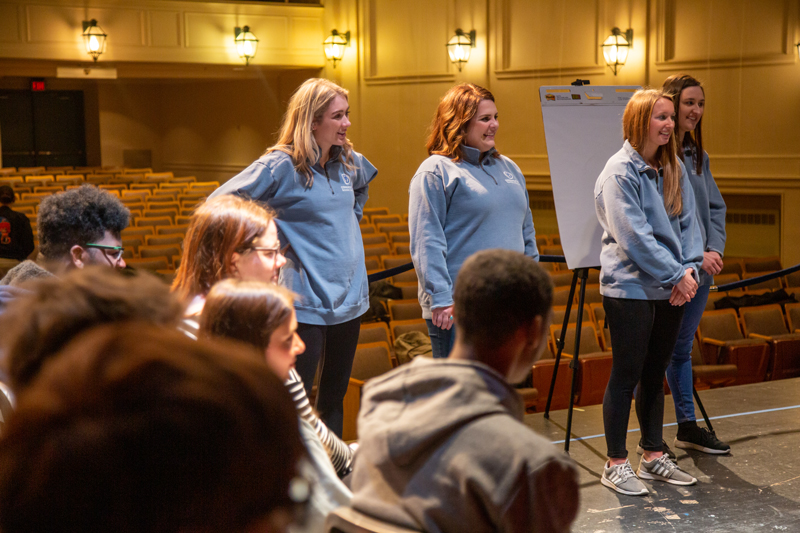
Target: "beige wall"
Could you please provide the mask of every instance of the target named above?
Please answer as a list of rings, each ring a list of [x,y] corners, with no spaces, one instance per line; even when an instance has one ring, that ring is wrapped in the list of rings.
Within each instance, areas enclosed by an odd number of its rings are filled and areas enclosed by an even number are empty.
[[[776,212],[760,206],[782,205],[775,226],[752,227],[728,225],[737,250],[747,250],[749,245],[760,254],[780,252],[785,264],[800,263],[800,143],[795,127],[800,121],[800,68],[794,43],[800,41],[797,0],[573,0],[406,0],[328,0],[325,11],[325,27],[351,31],[355,41],[341,65],[324,73],[349,89],[355,118],[351,137],[356,145],[379,169],[379,177],[370,190],[370,205],[386,205],[398,213],[407,211],[407,186],[423,157],[425,133],[440,96],[456,82],[469,81],[487,86],[496,95],[500,116],[499,149],[520,164],[531,191],[551,191],[538,91],[540,85],[568,84],[578,77],[590,79],[593,85],[660,85],[667,76],[684,71],[704,81],[708,106],[703,131],[714,174],[724,194],[731,198],[732,211]],[[627,63],[616,76],[604,65],[599,46],[614,26],[634,29],[634,44]],[[457,28],[477,30],[477,45],[462,73],[447,63],[444,44]],[[746,202],[749,195],[767,195],[763,201]],[[770,232],[768,240],[758,237]],[[542,226],[553,227],[547,219]]]

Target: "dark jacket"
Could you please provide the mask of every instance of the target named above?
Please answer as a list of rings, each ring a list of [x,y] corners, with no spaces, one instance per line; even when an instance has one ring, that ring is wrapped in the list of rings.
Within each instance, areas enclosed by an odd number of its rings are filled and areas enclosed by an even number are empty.
[[[14,211],[7,205],[0,205],[0,258],[15,259],[19,261],[23,261],[31,254],[34,249],[34,241],[31,224],[28,218],[25,214]]]

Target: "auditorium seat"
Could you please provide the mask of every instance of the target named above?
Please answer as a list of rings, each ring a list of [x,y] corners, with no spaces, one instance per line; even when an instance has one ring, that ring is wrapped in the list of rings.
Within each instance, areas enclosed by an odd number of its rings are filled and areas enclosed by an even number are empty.
[[[714,311],[706,311],[702,316],[698,330],[703,358],[705,364],[735,364],[738,369],[736,384],[754,383],[764,381],[767,374],[769,358],[769,345],[764,340],[745,338],[741,331],[736,312],[732,309],[722,309]]]
[[[170,217],[166,217],[146,218],[143,217],[136,220],[136,225],[141,227],[142,226],[168,226],[173,225],[173,221]]]
[[[371,234],[366,235],[362,235],[362,241],[365,246],[367,245],[384,244],[388,244],[388,239],[386,235],[382,234]]]
[[[776,278],[769,280],[758,283],[745,287],[745,290],[748,292],[760,291],[765,290],[772,290],[781,289],[782,286],[780,278]],[[770,272],[752,273],[744,273],[744,279],[750,279]]]
[[[375,215],[389,215],[389,209],[385,207],[364,207],[363,213],[371,217]]]
[[[183,177],[173,177],[170,181],[170,182],[175,183],[193,183],[197,182],[197,178],[193,176],[185,176]]]
[[[373,271],[378,271],[382,270],[382,266],[379,257],[370,256],[366,256],[365,259],[366,270],[370,273]]]
[[[183,235],[177,234],[173,235],[151,235],[145,236],[145,244],[149,246],[158,245],[180,245],[183,243],[184,239]]]
[[[375,227],[370,224],[365,224],[367,225],[360,225],[360,231],[362,235],[366,235],[373,234],[377,233],[377,229]]]
[[[377,226],[382,224],[404,223],[400,215],[380,215],[374,214],[370,216],[370,222]]]
[[[129,186],[129,190],[146,190],[151,191],[157,190],[157,184],[153,183],[134,183]]]
[[[361,324],[359,333],[358,344],[365,344],[375,342],[384,342],[388,345],[391,345],[391,335],[388,327],[385,322],[375,322],[373,323],[365,323]]]
[[[784,305],[788,325],[790,332],[800,332],[800,303],[788,303]]]
[[[17,167],[17,173],[24,175],[35,175],[40,174],[45,172],[46,170],[44,166],[40,166],[36,167]]]
[[[389,223],[387,224],[377,224],[376,227],[379,232],[388,234],[393,233],[409,233],[408,223]]]
[[[138,255],[138,249],[144,242],[142,236],[132,237],[123,237],[121,240],[122,246],[127,250],[129,249],[133,251],[134,255]]]
[[[163,190],[157,189],[152,191],[151,190],[151,195],[145,200],[149,203],[176,203],[180,207],[177,198],[179,194],[175,191]]]
[[[770,257],[749,257],[743,259],[744,272],[745,274],[758,273],[766,273],[773,272],[783,269],[779,256],[772,256]]]
[[[556,246],[560,246],[561,244],[560,235],[558,234],[554,234],[549,236],[549,239],[551,243],[551,245]]]
[[[573,277],[573,272],[569,270],[565,271],[550,272],[550,276],[554,286],[557,287],[570,287]]]
[[[796,271],[783,277],[784,282],[784,286],[787,288],[787,292],[796,292],[791,289],[800,289],[800,271]]]
[[[706,301],[705,311],[710,311],[716,309],[715,302],[729,295],[729,293],[723,292],[710,292],[707,302]]]
[[[537,249],[542,249],[540,248],[544,246],[548,246],[552,243],[550,243],[547,235],[536,235],[536,239]]]
[[[771,380],[791,378],[800,376],[800,334],[790,332],[785,322],[781,306],[776,304],[761,306],[740,308],[739,312],[745,335],[750,338],[765,340],[770,344],[770,360],[768,372]]]
[[[395,244],[393,247],[395,255],[409,255],[410,257],[410,244]]]
[[[177,225],[173,226],[160,226],[156,228],[156,235],[166,235],[177,234],[184,235],[188,229],[188,225]]]
[[[421,318],[416,319],[398,320],[393,320],[389,322],[389,327],[392,333],[392,343],[397,340],[397,338],[406,333],[414,331],[420,332],[426,335],[429,334],[425,320]]]
[[[139,257],[143,259],[159,257],[165,257],[170,264],[172,256],[181,254],[181,247],[178,243],[172,245],[144,245],[139,248]],[[171,263],[168,268],[172,267]]]
[[[533,405],[537,412],[544,412],[555,366],[555,355],[548,349],[543,352],[542,358],[532,366],[532,386],[539,391],[538,397]],[[560,361],[551,403],[551,410],[567,409],[569,405],[569,399],[572,376],[572,372],[568,365],[573,357],[563,354]]]
[[[134,174],[138,173],[147,175],[148,173],[152,173],[152,168],[123,168],[122,171],[123,174]],[[170,179],[172,176],[172,172],[165,172],[160,174],[167,175]]]
[[[124,203],[127,200],[136,200],[140,202],[145,202],[150,196],[149,190],[126,190],[121,192],[121,198]]]
[[[578,385],[576,404],[582,406],[593,405],[602,403],[605,390],[610,375],[613,358],[610,351],[604,351],[600,345],[594,324],[590,322],[582,323],[580,342]],[[576,333],[576,324],[570,324],[566,333],[563,353],[574,356]],[[553,325],[551,329],[551,340],[554,346],[560,334],[561,325]]]
[[[422,309],[417,299],[411,300],[388,300],[388,308],[391,320],[395,321],[397,320],[422,319]]]
[[[553,293],[553,306],[566,306],[569,300],[570,286],[565,287],[555,287]],[[577,287],[575,293],[579,293]]]
[[[146,270],[154,272],[161,270],[169,270],[169,260],[165,257],[159,257],[155,258],[133,258],[125,261],[132,268]]]
[[[122,230],[121,234],[122,238],[138,236],[151,235],[155,234],[153,227],[136,227],[130,226]]]
[[[410,243],[410,234],[407,232],[393,232],[388,234],[389,240],[392,244],[403,243]]]
[[[55,177],[55,183],[65,186],[68,185],[79,185],[83,184],[84,180],[82,175],[60,175]]]
[[[722,364],[710,365],[704,364],[699,343],[696,337],[693,340],[691,355],[693,379],[695,388],[699,390],[726,386],[735,382],[738,374],[738,369],[736,365],[730,364]]]

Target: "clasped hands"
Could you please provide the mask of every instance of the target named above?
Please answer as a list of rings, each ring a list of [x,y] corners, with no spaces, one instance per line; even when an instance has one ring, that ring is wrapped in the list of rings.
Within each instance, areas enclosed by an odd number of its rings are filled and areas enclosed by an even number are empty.
[[[678,284],[674,285],[672,291],[669,301],[671,305],[678,306],[683,305],[689,302],[696,294],[698,285],[693,276],[693,268],[687,268],[683,277]]]

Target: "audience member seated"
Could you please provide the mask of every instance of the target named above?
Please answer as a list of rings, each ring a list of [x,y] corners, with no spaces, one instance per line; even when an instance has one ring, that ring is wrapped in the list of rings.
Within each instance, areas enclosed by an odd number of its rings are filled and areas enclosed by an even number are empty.
[[[286,263],[286,258],[280,253],[277,229],[272,211],[255,202],[232,195],[224,195],[210,199],[197,208],[190,221],[183,247],[183,255],[171,290],[188,303],[186,315],[180,327],[189,336],[196,338],[199,325],[198,318],[203,310],[207,293],[215,283],[228,278],[277,283],[281,267]],[[341,477],[350,472],[353,452],[313,414],[302,380],[296,370],[292,369],[286,384],[300,413],[314,428],[328,451],[332,463]]]
[[[419,358],[365,384],[358,424],[360,443],[352,477],[354,510],[403,527],[435,532],[498,531],[515,532],[545,531],[568,532],[578,510],[577,472],[571,460],[523,423],[524,405],[512,384],[523,381],[547,344],[547,333],[551,315],[552,283],[535,261],[518,252],[496,249],[479,252],[464,262],[456,282],[454,295],[455,345],[448,359]]]
[[[264,357],[269,368],[282,380],[288,380],[298,356],[304,352],[305,346],[297,333],[297,321],[293,307],[294,295],[286,289],[277,285],[260,282],[229,279],[216,284],[208,294],[200,323],[200,336],[215,336],[244,342],[256,348]],[[312,481],[312,491],[308,519],[309,531],[323,531],[325,517],[336,508],[350,504],[352,493],[339,479],[326,450],[313,425],[322,423],[312,412],[306,399],[306,416],[300,416],[300,431],[311,461],[312,470],[308,476]],[[333,442],[347,448],[339,439]]]
[[[287,261],[280,251],[277,229],[272,211],[253,201],[230,195],[223,195],[204,202],[192,215],[185,237],[181,259],[171,290],[188,303],[186,315],[182,328],[188,335],[196,338],[199,317],[202,312],[206,295],[216,282],[229,278],[234,278],[277,283],[280,269]]]
[[[178,331],[134,323],[101,326],[80,336],[67,346],[20,396],[17,410],[0,442],[0,528],[5,533],[64,531],[109,533],[248,532],[285,532],[299,506],[307,500],[309,484],[298,474],[304,452],[291,399],[278,378],[250,351],[235,346],[193,342]]]
[[[124,276],[111,269],[94,266],[85,269],[75,270],[60,278],[49,276],[33,282],[28,287],[31,291],[20,297],[10,309],[0,317],[0,353],[4,354],[4,363],[14,392],[19,393],[32,382],[47,362],[73,338],[91,327],[112,322],[135,321],[171,328],[176,327],[182,315],[183,305],[166,290],[162,281],[150,275]]]
[[[116,197],[107,192],[88,185],[44,197],[39,207],[37,228],[39,240],[40,256],[35,260],[26,260],[10,270],[0,281],[0,313],[8,304],[22,292],[19,286],[29,280],[61,274],[69,269],[97,265],[124,268],[126,262],[122,259],[121,232],[129,224],[129,211]]]
[[[3,184],[0,188],[0,258],[11,259],[22,262],[34,251],[34,241],[32,229],[29,219],[25,214],[12,210],[11,206],[15,201],[16,197],[12,187]]]

